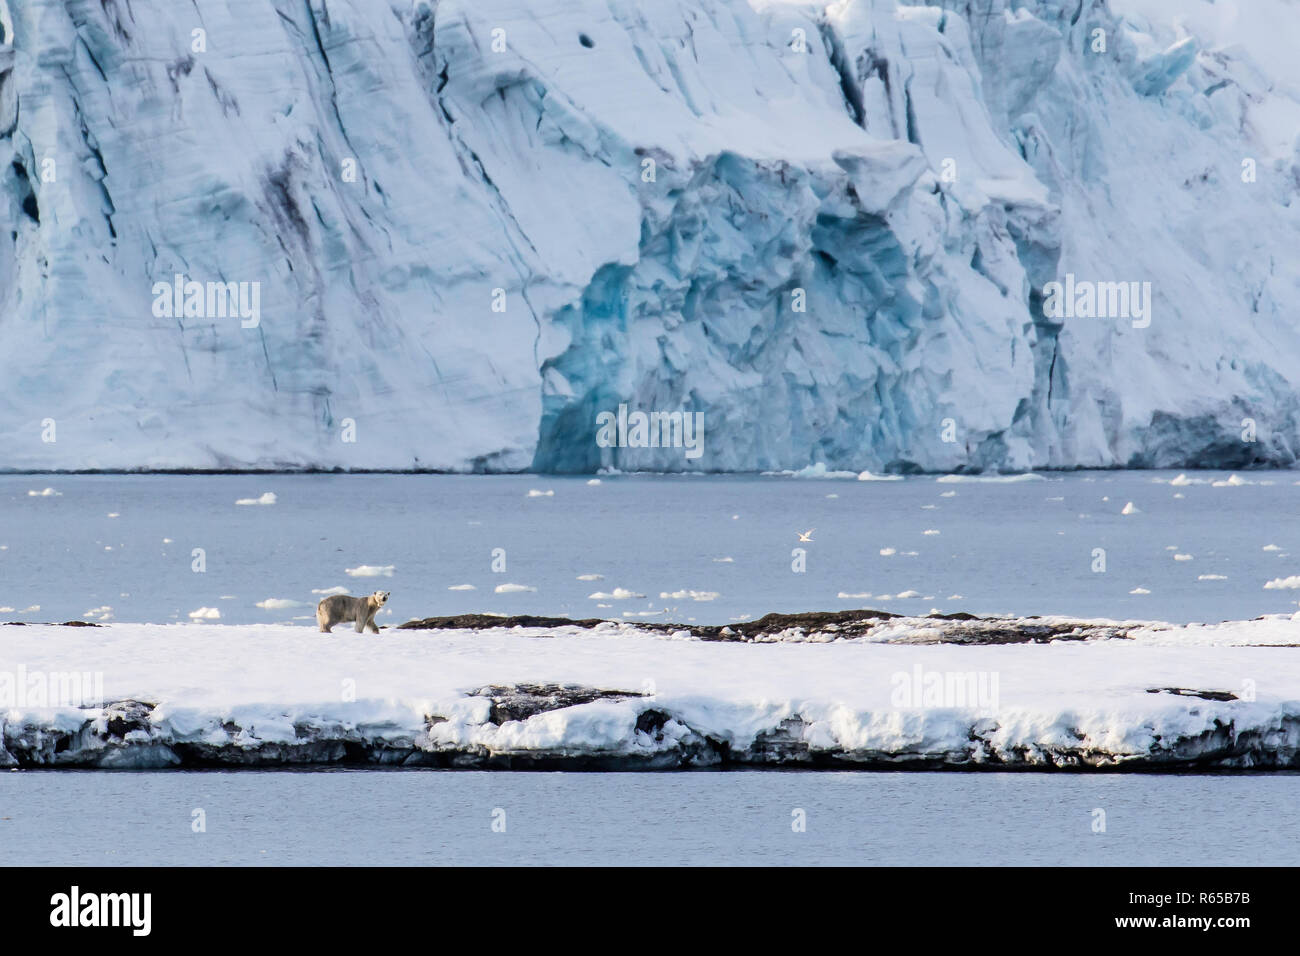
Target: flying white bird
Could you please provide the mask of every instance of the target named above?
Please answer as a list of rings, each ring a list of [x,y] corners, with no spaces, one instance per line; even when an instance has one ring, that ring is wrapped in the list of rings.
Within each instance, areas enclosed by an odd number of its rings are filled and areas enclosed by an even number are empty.
[[[816,528],[803,532],[796,532],[799,542],[812,542],[812,535]]]

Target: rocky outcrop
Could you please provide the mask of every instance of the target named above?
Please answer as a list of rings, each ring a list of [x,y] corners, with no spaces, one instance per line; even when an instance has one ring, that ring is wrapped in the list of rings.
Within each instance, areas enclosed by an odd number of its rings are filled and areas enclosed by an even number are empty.
[[[398,630],[491,629],[574,627],[583,629],[633,627],[638,631],[690,637],[700,640],[749,643],[818,642],[864,638],[890,643],[917,644],[1011,644],[1120,639],[1126,637],[1133,626],[1114,622],[1095,622],[1033,617],[1021,618],[979,617],[963,612],[912,617],[883,611],[863,610],[788,613],[771,613],[754,620],[723,625],[686,625],[658,622],[639,622],[635,625],[604,619],[572,619],[519,615],[506,617],[478,614],[426,618],[409,621],[399,626]]]

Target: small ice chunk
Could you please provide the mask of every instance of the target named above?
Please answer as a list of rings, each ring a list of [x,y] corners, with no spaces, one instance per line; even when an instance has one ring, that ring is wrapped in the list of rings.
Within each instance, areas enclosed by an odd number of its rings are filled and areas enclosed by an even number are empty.
[[[707,591],[685,590],[679,590],[672,592],[661,592],[659,596],[663,599],[670,599],[683,600],[688,599],[696,601],[711,601],[720,596],[719,592]]]
[[[610,592],[596,592],[588,596],[590,600],[624,600],[645,598],[644,594],[637,593],[627,589],[619,587]]]
[[[256,603],[256,607],[267,610],[283,610],[293,608],[308,606],[302,602],[288,599],[274,598],[268,598],[264,600]]]
[[[353,577],[392,577],[395,570],[395,565],[381,566],[361,565],[355,568],[345,569],[345,573]]]
[[[267,492],[256,498],[248,498],[238,499],[235,503],[240,506],[267,506],[276,504],[278,500],[276,494],[271,492]]]

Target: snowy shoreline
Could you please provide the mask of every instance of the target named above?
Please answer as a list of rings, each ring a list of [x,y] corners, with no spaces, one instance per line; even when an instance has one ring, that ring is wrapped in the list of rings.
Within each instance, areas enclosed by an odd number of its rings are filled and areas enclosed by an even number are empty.
[[[132,769],[337,766],[598,770],[749,768],[1148,771],[1300,769],[1300,654],[1300,617],[1276,616],[1211,626],[1044,618],[898,617],[875,612],[848,612],[850,618],[721,638],[612,622],[583,626],[386,629],[377,637],[285,625],[111,624],[94,627],[31,625],[0,628],[0,765],[12,767]],[[39,694],[74,673],[97,677],[104,706],[76,706]],[[993,639],[979,640],[980,629],[996,628]]]

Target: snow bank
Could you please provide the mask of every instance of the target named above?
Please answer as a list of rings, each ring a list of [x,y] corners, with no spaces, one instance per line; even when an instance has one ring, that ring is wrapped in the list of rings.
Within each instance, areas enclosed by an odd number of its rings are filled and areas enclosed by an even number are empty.
[[[788,628],[763,643],[693,637],[688,630],[624,624],[385,630],[379,636],[321,635],[309,627],[117,624],[78,628],[44,625],[6,627],[0,657],[1,761],[22,766],[149,767],[369,763],[415,766],[612,768],[724,766],[1089,768],[1300,767],[1300,621],[1276,616],[1256,621],[1182,627],[1140,622],[1071,622],[1060,619],[988,619],[1008,633],[1028,627],[1059,629],[1049,643],[942,643],[975,623],[962,619],[884,618],[863,638]],[[73,671],[103,696],[101,701],[54,699]]]

